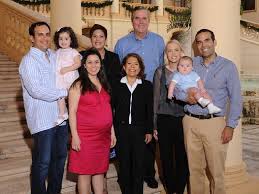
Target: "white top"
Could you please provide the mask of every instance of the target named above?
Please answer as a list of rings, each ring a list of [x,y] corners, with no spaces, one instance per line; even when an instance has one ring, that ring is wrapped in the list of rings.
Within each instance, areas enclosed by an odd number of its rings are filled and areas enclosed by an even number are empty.
[[[130,99],[130,107],[129,120],[129,124],[131,124],[131,120],[132,120],[131,116],[132,100],[132,95],[138,84],[142,84],[142,80],[140,79],[136,79],[132,86],[128,83],[127,77],[126,76],[124,77],[120,80],[121,83],[125,83],[127,86],[131,94]]]

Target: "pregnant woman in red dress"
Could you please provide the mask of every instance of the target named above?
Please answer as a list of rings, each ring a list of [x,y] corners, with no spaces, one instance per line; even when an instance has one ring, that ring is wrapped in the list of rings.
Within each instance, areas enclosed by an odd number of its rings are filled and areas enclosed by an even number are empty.
[[[116,141],[112,124],[112,114],[110,102],[109,88],[104,76],[101,64],[101,56],[95,49],[91,49],[86,52],[82,61],[83,66],[78,79],[73,83],[69,92],[69,120],[72,137],[72,147],[70,152],[68,169],[70,172],[78,174],[78,189],[80,194],[90,193],[91,183],[92,181],[94,192],[96,194],[102,194],[103,190],[103,183],[104,173],[107,172],[109,164],[109,149],[115,145]]]

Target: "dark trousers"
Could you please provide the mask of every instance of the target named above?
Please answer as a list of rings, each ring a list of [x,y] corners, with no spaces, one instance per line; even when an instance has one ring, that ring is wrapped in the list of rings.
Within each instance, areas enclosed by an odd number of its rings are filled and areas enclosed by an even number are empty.
[[[144,177],[145,179],[154,178],[156,173],[154,165],[155,164],[156,142],[154,138],[153,137],[150,143],[145,145],[145,151],[144,168]]]
[[[170,115],[165,115],[159,114],[157,120],[158,140],[160,153],[160,157],[162,166],[164,184],[166,188],[167,194],[172,194],[175,192],[178,194],[184,194],[184,189],[188,181],[189,174],[188,167],[187,156],[185,150],[183,130],[182,121],[182,117],[174,117]]]
[[[117,153],[119,164],[119,181],[122,193],[123,194],[143,194],[143,171],[144,163],[143,163],[145,155],[144,151],[145,149],[145,144],[144,140],[145,132],[143,128],[144,127],[140,127],[128,125],[122,125],[118,127],[118,131],[116,131],[117,139],[116,151]]]
[[[62,182],[64,170],[64,167],[67,155],[68,130],[67,125],[59,126],[33,134],[34,145],[32,155],[31,181],[31,194],[59,194],[61,190],[62,186]],[[45,182],[48,177],[48,186],[46,190]]]

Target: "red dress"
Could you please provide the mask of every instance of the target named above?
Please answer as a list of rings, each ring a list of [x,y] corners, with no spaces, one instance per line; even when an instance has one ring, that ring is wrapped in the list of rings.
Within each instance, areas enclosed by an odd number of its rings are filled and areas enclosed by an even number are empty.
[[[103,89],[101,89],[100,93],[96,92],[87,92],[83,95],[81,95],[79,100],[77,112],[77,129],[81,143],[80,145],[81,149],[79,152],[77,152],[71,149],[70,151],[69,162],[68,170],[73,173],[80,174],[87,174],[91,175],[96,174],[101,174],[107,172],[109,164],[109,155],[111,139],[112,113],[110,103],[110,97],[108,93]]]

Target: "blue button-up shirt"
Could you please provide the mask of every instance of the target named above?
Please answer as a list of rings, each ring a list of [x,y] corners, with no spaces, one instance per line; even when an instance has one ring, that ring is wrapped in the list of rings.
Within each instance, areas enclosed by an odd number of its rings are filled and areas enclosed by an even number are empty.
[[[27,124],[29,129],[32,134],[52,128],[55,126],[55,122],[58,117],[58,111],[57,100],[58,98],[67,96],[67,90],[63,89],[56,89],[56,58],[54,53],[50,50],[46,51],[49,58],[49,62],[46,57],[46,53],[36,48],[32,47],[28,53],[24,56],[19,67],[19,72],[22,84],[24,105],[25,109]]]
[[[220,56],[217,56],[214,61],[210,64],[208,66],[204,65],[202,57],[195,57],[193,63],[194,71],[196,71],[203,81],[206,89],[209,94],[212,98],[215,105],[222,109],[222,111],[216,115],[223,116],[227,116],[227,126],[234,128],[237,126],[239,118],[240,118],[242,109],[242,103],[241,90],[239,76],[237,69],[234,63],[229,60],[224,58]],[[193,114],[200,115],[204,115],[208,114],[208,108],[203,108],[197,104],[194,105],[186,105],[184,110]],[[229,112],[227,115],[227,105],[229,101]]]
[[[145,69],[146,79],[152,82],[153,80],[154,73],[157,67],[163,64],[164,62],[164,50],[165,46],[163,38],[157,34],[152,32],[148,32],[146,36],[142,39],[141,40],[136,37],[134,32],[131,32],[131,33],[119,39],[115,46],[114,52],[118,54],[120,58],[121,63],[123,59],[128,53],[136,53],[140,55],[144,61],[145,67]]]

